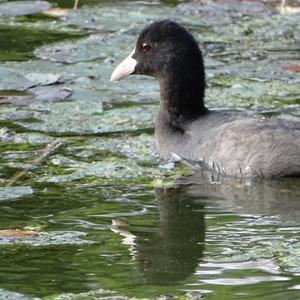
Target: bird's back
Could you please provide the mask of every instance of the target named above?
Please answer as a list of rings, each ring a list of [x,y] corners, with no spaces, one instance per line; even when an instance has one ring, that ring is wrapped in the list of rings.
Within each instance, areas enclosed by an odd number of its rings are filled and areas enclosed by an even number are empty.
[[[165,149],[160,149],[165,152],[174,153],[181,157],[190,161],[200,162],[221,173],[228,175],[240,177],[270,177],[293,176],[300,176],[300,122],[291,121],[279,118],[268,119],[250,118],[237,118],[227,114],[215,112],[211,112],[205,116],[196,120],[188,125],[183,134],[172,133],[164,134],[165,139],[163,143]]]

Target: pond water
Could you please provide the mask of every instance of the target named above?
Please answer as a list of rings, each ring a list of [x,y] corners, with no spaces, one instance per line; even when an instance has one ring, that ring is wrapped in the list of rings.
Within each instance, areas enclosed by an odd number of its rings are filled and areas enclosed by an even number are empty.
[[[110,74],[119,61],[130,53],[140,30],[152,20],[170,18],[187,26],[194,34],[204,52],[207,78],[206,100],[209,107],[270,117],[299,118],[300,114],[300,24],[299,1],[288,1],[288,7],[280,8],[281,1],[163,1],[136,1],[126,2],[79,0],[78,10],[72,10],[73,1],[0,1],[0,272],[0,299],[243,299],[300,299],[300,199],[299,178],[257,182],[195,174],[185,166],[159,161],[153,145],[153,121],[160,97],[157,81],[146,77],[133,77],[116,85],[109,82]]]

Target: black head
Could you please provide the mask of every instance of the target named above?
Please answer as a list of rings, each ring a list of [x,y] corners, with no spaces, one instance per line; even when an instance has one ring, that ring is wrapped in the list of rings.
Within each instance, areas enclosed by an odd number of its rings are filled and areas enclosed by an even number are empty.
[[[196,68],[204,78],[204,70],[203,66],[202,55],[198,45],[194,38],[186,29],[175,22],[167,20],[154,22],[143,30],[139,36],[134,51],[116,68],[111,77],[112,81],[120,80],[132,74],[140,74],[153,76],[159,78],[162,76],[166,76],[168,72],[189,72]]]
[[[161,99],[161,108],[168,112],[174,116],[185,116],[185,119],[194,118],[206,112],[204,104],[205,77],[202,54],[196,41],[192,35],[183,27],[176,23],[165,19],[164,21],[154,22],[143,30],[139,36],[134,50],[114,71],[111,76],[111,81],[115,81],[120,80],[132,74],[140,74],[153,76],[159,79],[160,83]]]

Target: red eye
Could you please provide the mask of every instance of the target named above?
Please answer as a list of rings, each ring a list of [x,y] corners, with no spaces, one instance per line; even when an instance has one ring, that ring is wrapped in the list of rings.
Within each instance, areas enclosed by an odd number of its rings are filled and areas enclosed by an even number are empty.
[[[146,43],[143,43],[142,46],[142,51],[144,52],[148,52],[151,48],[150,44]]]

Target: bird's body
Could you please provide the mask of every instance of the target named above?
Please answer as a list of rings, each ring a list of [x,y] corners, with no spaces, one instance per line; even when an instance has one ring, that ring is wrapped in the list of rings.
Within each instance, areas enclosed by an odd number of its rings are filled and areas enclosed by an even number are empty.
[[[277,118],[264,119],[208,110],[204,104],[205,77],[202,54],[193,36],[177,23],[166,20],[164,21],[156,22],[145,28],[139,36],[136,47],[133,53],[119,65],[112,75],[112,80],[119,80],[131,74],[143,74],[153,76],[159,80],[161,97],[159,111],[155,123],[155,135],[156,147],[162,159],[169,159],[174,155],[191,162],[199,163],[223,174],[240,177],[267,177],[300,176],[300,122]]]
[[[189,161],[193,161],[201,164],[223,174],[240,177],[279,177],[291,175],[295,176],[300,173],[300,128],[293,122],[283,119],[278,118],[270,119],[248,118],[236,118],[226,113],[216,112],[208,112],[206,115],[192,122],[182,126],[182,132],[171,128],[165,121],[163,114],[159,113],[156,120],[156,147],[162,159],[168,159],[172,158],[173,154]]]

